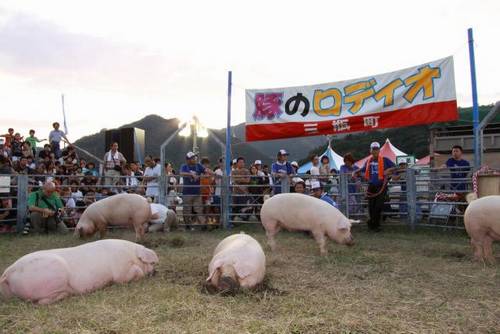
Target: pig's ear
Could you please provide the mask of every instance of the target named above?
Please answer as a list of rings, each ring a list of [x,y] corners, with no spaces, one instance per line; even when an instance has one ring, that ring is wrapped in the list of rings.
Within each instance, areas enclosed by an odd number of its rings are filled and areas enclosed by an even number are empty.
[[[339,222],[338,228],[341,230],[348,229],[350,226],[350,222],[346,218],[342,218]]]
[[[241,264],[236,264],[233,266],[237,275],[240,279],[242,279],[250,275],[251,274],[251,270],[247,265]]]
[[[207,277],[206,281],[210,281],[213,277],[219,268],[222,267],[223,263],[223,261],[219,259],[217,259],[213,264],[211,272],[209,274],[208,279]]]
[[[159,259],[155,252],[151,250],[144,247],[138,247],[137,250],[137,257],[142,261],[149,264],[154,263],[158,263]]]

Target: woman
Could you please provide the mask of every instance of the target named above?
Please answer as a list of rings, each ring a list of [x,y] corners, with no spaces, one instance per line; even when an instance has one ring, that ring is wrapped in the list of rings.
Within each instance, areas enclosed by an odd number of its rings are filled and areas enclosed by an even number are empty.
[[[358,197],[355,193],[359,192],[361,186],[359,182],[359,177],[352,177],[354,171],[356,171],[360,168],[354,164],[354,159],[350,153],[346,153],[343,158],[345,164],[340,167],[340,174],[348,174],[348,193],[349,193],[348,197],[349,213],[355,213],[360,212],[361,208],[359,204]]]

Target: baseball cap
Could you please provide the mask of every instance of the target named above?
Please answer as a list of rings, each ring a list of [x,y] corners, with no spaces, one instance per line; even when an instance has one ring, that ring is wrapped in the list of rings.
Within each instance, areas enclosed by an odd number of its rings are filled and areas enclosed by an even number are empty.
[[[278,153],[278,155],[288,155],[288,152],[284,149],[280,149]]]
[[[377,142],[373,142],[370,144],[370,148],[371,150],[376,149],[380,149],[380,144]]]
[[[261,160],[255,160],[254,165],[262,165],[262,164]]]
[[[186,155],[186,159],[190,159],[197,156],[196,155],[196,154],[190,151],[190,153],[189,151]]]
[[[298,163],[296,162],[298,161],[295,161],[291,162],[291,165],[297,167],[299,167]]]
[[[321,185],[319,181],[313,180],[315,181],[311,181],[311,189],[313,190],[317,189],[321,189]]]

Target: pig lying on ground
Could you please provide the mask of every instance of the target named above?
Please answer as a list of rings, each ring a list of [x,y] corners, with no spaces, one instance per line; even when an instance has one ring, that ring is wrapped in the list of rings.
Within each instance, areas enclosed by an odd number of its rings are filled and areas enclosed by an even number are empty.
[[[112,283],[124,283],[140,279],[147,275],[154,274],[154,265],[159,262],[155,252],[141,245],[128,241],[123,240],[107,239],[84,244],[76,247],[47,250],[39,251],[25,255],[8,267],[0,278],[0,291],[4,297],[16,296],[25,300],[40,304],[50,304],[70,295],[88,293]]]
[[[93,203],[86,208],[76,226],[75,231],[75,235],[82,237],[91,236],[99,231],[101,239],[105,237],[107,225],[116,225],[133,226],[136,233],[136,241],[142,241],[144,237],[145,227],[149,221],[151,216],[151,209],[149,204],[146,199],[139,195],[135,194],[121,193],[98,201]]]
[[[259,243],[253,238],[243,233],[231,235],[220,242],[214,251],[214,255],[209,265],[209,275],[206,281],[210,285],[214,287],[219,291],[229,292],[233,292],[240,287],[245,288],[251,288],[255,286],[264,279],[266,262],[265,255]]]
[[[176,225],[177,221],[176,213],[172,210],[161,204],[151,203],[151,215],[147,231],[150,232],[166,231],[169,232],[171,227]]]
[[[488,196],[477,199],[473,196],[468,195],[467,199],[470,203],[467,208],[464,215],[464,222],[466,230],[471,239],[471,243],[474,253],[475,260],[485,260],[492,264],[495,260],[492,251],[492,244],[494,240],[500,240],[500,195]]]
[[[319,245],[321,255],[327,255],[326,244],[326,236],[340,244],[344,244],[350,246],[355,244],[350,229],[352,223],[358,222],[347,218],[336,208],[324,201],[311,196],[295,193],[286,193],[276,195],[265,201],[261,210],[261,220],[266,232],[269,245],[274,252],[276,245],[275,236],[282,227],[291,231],[310,231]]]

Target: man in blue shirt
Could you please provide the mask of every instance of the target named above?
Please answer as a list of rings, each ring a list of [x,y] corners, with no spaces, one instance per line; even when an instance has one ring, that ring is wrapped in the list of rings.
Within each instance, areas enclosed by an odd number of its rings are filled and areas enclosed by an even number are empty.
[[[323,190],[319,181],[312,181],[311,184],[312,196],[322,200],[337,208],[337,204],[327,193],[323,192]]]
[[[452,157],[447,160],[444,167],[450,169],[451,178],[457,180],[451,183],[451,190],[456,190],[459,195],[464,193],[466,189],[466,184],[463,179],[467,178],[468,174],[470,171],[470,163],[466,160],[462,159],[463,150],[460,145],[454,145],[451,153]]]
[[[183,190],[182,194],[183,198],[183,218],[187,229],[192,229],[191,224],[199,223],[200,224],[205,224],[205,218],[202,214],[202,201],[200,189],[200,175],[206,172],[212,172],[204,167],[204,166],[197,162],[197,155],[191,151],[186,154],[186,163],[181,166],[180,174],[183,178]]]
[[[380,222],[384,205],[387,195],[387,183],[388,177],[392,174],[395,169],[395,164],[389,159],[380,155],[380,144],[377,142],[372,142],[370,146],[371,154],[364,166],[360,169],[352,173],[353,178],[360,173],[363,173],[366,180],[368,180],[368,187],[367,191],[369,214],[370,218],[367,223],[370,230],[376,232],[380,232]]]
[[[282,192],[281,191],[282,181],[287,178],[294,173],[293,167],[291,165],[287,160],[288,154],[285,149],[280,149],[277,155],[277,161],[273,163],[271,169],[271,173],[273,180],[274,190],[274,194],[278,194]]]

